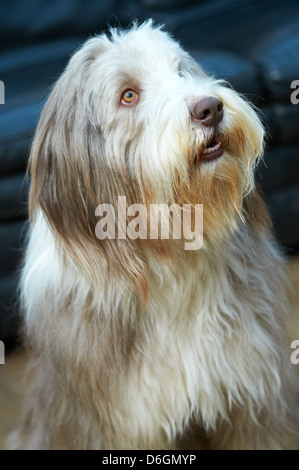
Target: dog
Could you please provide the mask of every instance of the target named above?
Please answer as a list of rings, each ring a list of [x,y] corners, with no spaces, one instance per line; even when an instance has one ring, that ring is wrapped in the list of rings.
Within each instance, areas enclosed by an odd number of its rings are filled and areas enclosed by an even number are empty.
[[[295,417],[296,386],[291,368],[285,324],[288,306],[283,257],[272,235],[269,216],[254,181],[254,169],[263,152],[264,128],[252,105],[223,81],[208,76],[194,59],[161,27],[149,20],[125,30],[114,29],[90,39],[75,53],[53,89],[45,105],[35,134],[30,157],[31,186],[29,200],[31,226],[21,281],[21,296],[26,336],[35,367],[35,376],[25,406],[23,421],[13,438],[15,449],[176,449],[193,425],[203,431],[211,449],[293,449],[299,434]],[[186,237],[96,237],[99,203],[116,207],[119,196],[126,196],[126,207],[140,203],[147,209],[153,204],[188,206],[193,217],[197,204],[203,207],[202,242],[199,249],[185,249]],[[144,214],[139,220],[140,232],[149,226],[149,217]],[[153,222],[160,228],[165,220],[164,214]],[[116,217],[117,229],[124,228]]]

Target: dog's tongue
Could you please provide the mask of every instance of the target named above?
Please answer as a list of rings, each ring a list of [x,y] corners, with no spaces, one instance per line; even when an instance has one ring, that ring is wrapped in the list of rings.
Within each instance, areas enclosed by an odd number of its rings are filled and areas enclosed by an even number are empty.
[[[208,145],[206,149],[201,150],[200,155],[200,161],[208,161],[213,160],[222,156],[223,152],[221,142],[217,142],[214,138],[210,145]]]

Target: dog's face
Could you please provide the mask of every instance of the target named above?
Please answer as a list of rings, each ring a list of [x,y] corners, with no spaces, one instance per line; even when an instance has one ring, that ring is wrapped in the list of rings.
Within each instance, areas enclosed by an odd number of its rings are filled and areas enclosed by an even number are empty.
[[[242,199],[253,187],[253,162],[262,151],[263,129],[253,108],[228,86],[206,75],[197,63],[166,33],[148,22],[128,31],[112,31],[109,39],[105,34],[89,40],[72,58],[66,70],[56,84],[43,111],[31,153],[32,186],[30,200],[31,212],[40,206],[54,230],[75,253],[75,246],[97,245],[94,235],[95,207],[101,203],[117,204],[117,196],[126,196],[128,203],[204,204],[204,232],[211,240],[220,238],[235,227],[237,218],[242,212]]]
[[[183,202],[190,198],[190,192],[196,188],[196,196],[202,185],[207,186],[207,180],[213,179],[213,186],[217,186],[217,181],[221,181],[220,185],[223,191],[223,182],[233,174],[236,179],[241,177],[243,182],[235,201],[237,206],[240,196],[252,187],[252,173],[247,169],[262,150],[263,131],[255,112],[238,94],[222,83],[207,76],[196,62],[174,41],[164,32],[147,24],[126,32],[113,32],[111,42],[105,37],[90,41],[80,53],[95,55],[84,80],[85,106],[82,100],[85,119],[90,121],[94,128],[101,131],[105,144],[104,152],[107,165],[115,167],[118,174],[134,177],[134,188],[145,192],[147,198],[151,187],[154,200],[169,203],[175,199],[174,192],[179,174],[181,181],[186,183],[184,198],[177,194]],[[76,55],[72,61],[77,62]]]

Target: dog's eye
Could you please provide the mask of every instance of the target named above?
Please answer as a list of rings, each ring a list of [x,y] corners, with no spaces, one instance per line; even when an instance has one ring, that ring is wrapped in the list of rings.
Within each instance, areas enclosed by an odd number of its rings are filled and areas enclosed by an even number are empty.
[[[134,103],[138,100],[139,96],[134,90],[128,89],[122,94],[121,103],[126,104],[124,105],[129,105]]]

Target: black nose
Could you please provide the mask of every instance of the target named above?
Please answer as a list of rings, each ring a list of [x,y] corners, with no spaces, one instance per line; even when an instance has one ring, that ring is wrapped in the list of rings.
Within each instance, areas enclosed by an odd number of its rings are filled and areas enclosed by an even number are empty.
[[[191,109],[191,115],[194,120],[199,121],[202,125],[207,126],[216,126],[222,120],[223,116],[223,102],[217,98],[213,97],[208,97],[197,101],[193,105]]]

